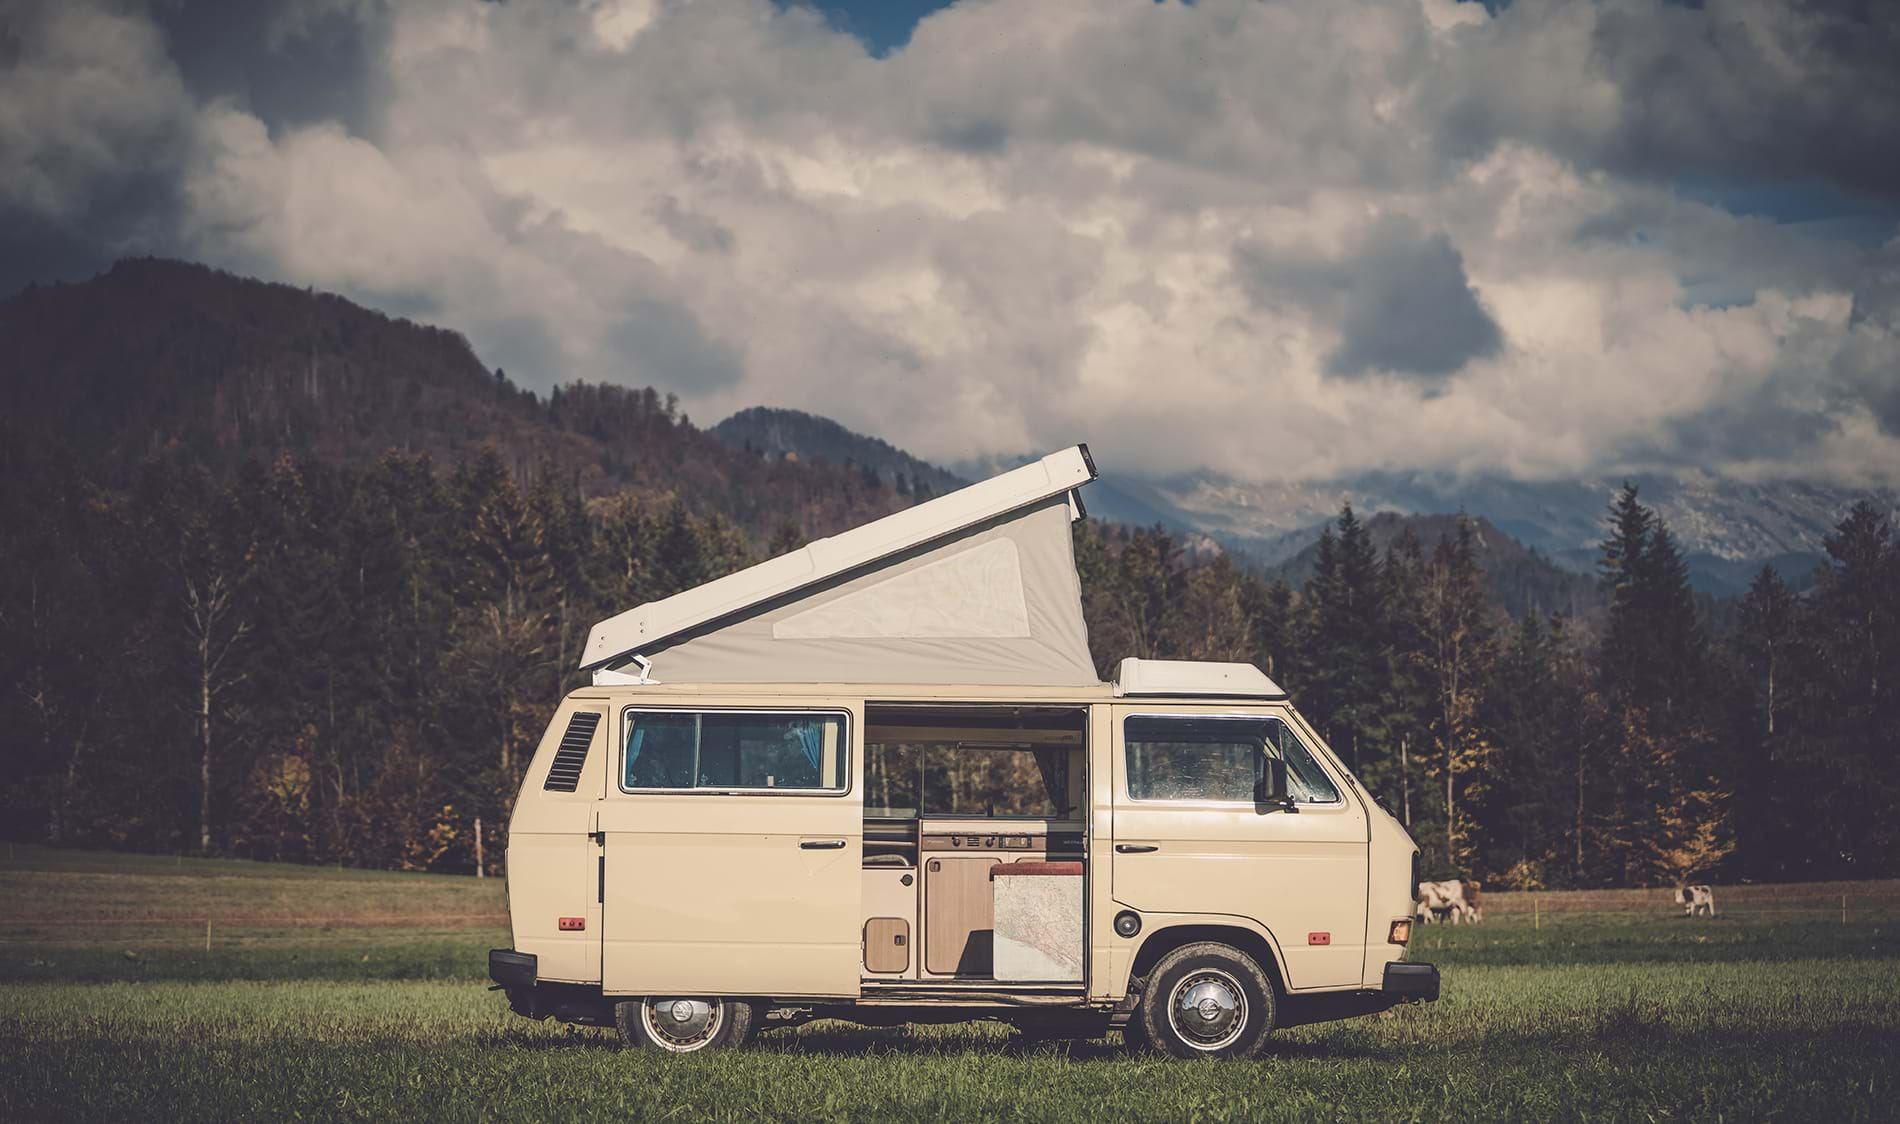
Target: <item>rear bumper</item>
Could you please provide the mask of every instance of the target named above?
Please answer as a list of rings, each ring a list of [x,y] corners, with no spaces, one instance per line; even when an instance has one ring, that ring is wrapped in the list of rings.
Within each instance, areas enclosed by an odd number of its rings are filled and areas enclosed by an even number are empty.
[[[489,952],[489,976],[492,981],[508,990],[532,988],[538,980],[538,962],[536,956],[505,949],[494,949]]]
[[[1440,972],[1433,964],[1414,962],[1393,962],[1385,965],[1381,991],[1401,1002],[1434,1002],[1440,997]]]

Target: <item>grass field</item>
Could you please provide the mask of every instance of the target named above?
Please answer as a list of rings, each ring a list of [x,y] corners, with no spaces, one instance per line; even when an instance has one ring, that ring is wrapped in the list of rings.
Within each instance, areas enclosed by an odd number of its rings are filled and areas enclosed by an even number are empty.
[[[824,1023],[762,1035],[757,1046],[736,1054],[671,1058],[615,1049],[608,1034],[520,1020],[484,987],[485,949],[505,941],[500,884],[466,879],[18,849],[0,868],[0,1117],[9,1120],[162,1118],[927,1119],[1215,1120],[1220,1119],[1892,1119],[1900,1068],[1900,885],[1717,891],[1725,915],[1691,922],[1659,901],[1540,895],[1534,911],[1501,894],[1483,926],[1424,929],[1415,954],[1444,968],[1444,1000],[1371,1018],[1280,1032],[1268,1057],[1252,1062],[1179,1062],[1127,1055],[1112,1041],[1021,1047],[992,1023],[879,1031]],[[1828,912],[1828,893],[1850,892],[1848,922]],[[203,917],[215,919],[207,954]]]

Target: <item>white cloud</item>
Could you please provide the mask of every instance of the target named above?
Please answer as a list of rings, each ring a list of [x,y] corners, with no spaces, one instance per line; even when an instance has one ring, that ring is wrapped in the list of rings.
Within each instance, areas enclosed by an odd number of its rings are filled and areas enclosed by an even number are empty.
[[[1872,77],[1866,106],[1840,109],[1853,75],[1820,70],[1867,62],[1863,47],[1833,48],[1831,18],[1766,0],[1707,14],[1624,0],[1593,5],[1524,0],[1498,16],[1441,0],[963,3],[924,19],[907,48],[879,60],[809,10],[765,1],[589,0],[568,5],[414,0],[365,11],[380,99],[373,124],[267,122],[239,102],[186,103],[178,245],[217,262],[426,311],[530,386],[577,378],[664,385],[704,421],[757,402],[812,409],[940,460],[1028,451],[1086,438],[1116,464],[1165,473],[1205,466],[1257,480],[1412,467],[1549,477],[1689,464],[1737,474],[1900,480],[1900,293],[1896,257],[1690,199],[1668,186],[1674,175],[1762,173],[1770,141],[1834,112],[1827,134],[1844,145],[1900,111],[1890,75]],[[115,26],[125,82],[151,98],[75,85],[67,136],[154,137],[178,117],[183,87],[132,19]],[[0,108],[0,168],[25,169],[23,199],[58,200],[60,184],[98,181],[84,147],[52,164],[13,139],[29,128]],[[1759,63],[1759,74],[1717,75],[1689,90],[1663,66],[1672,44],[1700,75],[1712,65],[1697,31]],[[1890,182],[1879,156],[1815,155],[1814,174],[1869,191]]]

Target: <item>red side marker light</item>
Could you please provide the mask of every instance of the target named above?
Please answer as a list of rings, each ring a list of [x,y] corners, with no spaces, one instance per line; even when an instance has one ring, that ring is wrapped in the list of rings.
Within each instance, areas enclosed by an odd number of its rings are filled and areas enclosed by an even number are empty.
[[[582,917],[560,917],[558,921],[558,930],[563,931],[584,931],[586,927],[586,919]]]
[[[1309,932],[1308,937],[1309,945],[1316,946],[1326,946],[1330,945],[1330,932]]]

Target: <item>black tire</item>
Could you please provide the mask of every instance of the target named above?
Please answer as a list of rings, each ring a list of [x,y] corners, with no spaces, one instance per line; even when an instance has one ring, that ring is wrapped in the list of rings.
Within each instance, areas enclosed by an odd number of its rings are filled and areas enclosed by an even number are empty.
[[[1157,1050],[1175,1057],[1250,1057],[1259,1053],[1277,1018],[1274,988],[1264,971],[1251,957],[1225,944],[1198,941],[1166,954],[1150,974],[1135,1016],[1142,1036]]]
[[[748,1042],[757,1026],[756,1009],[751,1003],[739,1000],[699,997],[644,997],[615,1003],[615,1024],[623,1047],[653,1049],[671,1053],[688,1053],[737,1048]]]

